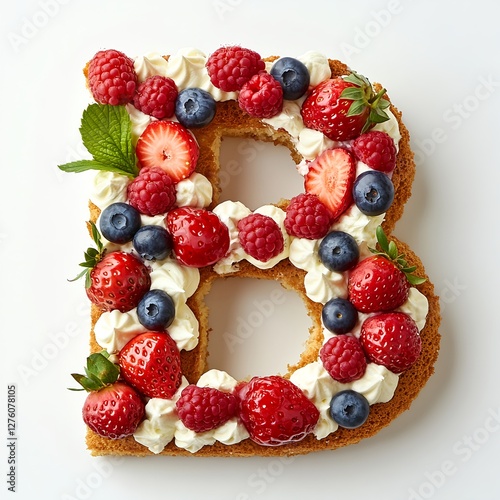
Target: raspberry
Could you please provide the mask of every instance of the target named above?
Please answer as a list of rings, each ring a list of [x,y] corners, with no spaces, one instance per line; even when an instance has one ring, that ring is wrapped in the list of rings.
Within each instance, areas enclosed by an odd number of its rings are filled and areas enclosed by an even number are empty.
[[[214,388],[206,387],[199,387],[195,385],[189,385],[183,390],[179,399],[176,404],[178,415],[183,424],[189,429],[199,433],[214,429],[222,425],[236,414],[238,406],[238,400],[233,394],[225,393]]]
[[[361,378],[365,372],[367,363],[363,349],[360,342],[356,337],[345,335],[339,335],[328,340],[321,349],[320,354],[320,358],[323,363],[324,367],[333,379],[343,383],[347,383]]]
[[[119,105],[128,103],[132,101],[137,85],[137,76],[134,69],[133,61],[121,52],[114,50],[106,50],[97,52],[90,62],[88,68],[88,80],[91,91],[95,100],[101,104]]]
[[[308,434],[313,430],[319,420],[319,411],[315,406],[305,395],[301,389],[288,380],[278,376],[269,376],[265,377],[254,377],[247,384],[243,384],[237,387],[237,393],[240,399],[239,415],[252,440],[259,444],[269,446],[277,446],[302,440]]]
[[[148,78],[140,84],[134,97],[133,102],[134,106],[139,110],[144,113],[158,119],[170,118],[174,114],[175,104],[177,98],[178,92],[176,84],[171,78],[156,75]]]
[[[277,223],[271,217],[256,213],[247,216],[239,221],[237,226],[239,231],[239,241],[246,253],[258,260],[264,262],[268,261],[282,252],[284,245],[284,240],[283,235]]]
[[[353,143],[353,150],[358,159],[373,169],[385,172],[391,172],[395,167],[397,151],[393,139],[386,133],[379,131],[371,131],[359,136]]]
[[[170,176],[161,167],[143,167],[140,171],[138,176],[128,185],[127,192],[129,203],[141,213],[150,216],[158,215],[168,211],[176,204],[176,191],[174,183]]]
[[[206,64],[207,70],[211,81],[214,86],[224,91],[230,92],[240,90],[245,83],[254,75],[265,68],[265,64],[258,53],[239,46],[230,46],[220,48],[210,55]]]
[[[240,92],[238,99],[239,106],[250,115],[260,118],[270,118],[281,112],[283,103],[283,91],[281,86],[277,80],[267,73],[260,73],[255,75],[247,82],[243,86]]]
[[[328,208],[321,202],[317,196],[309,193],[305,193],[292,198],[289,205],[286,210],[286,216],[284,222],[285,228],[289,234],[300,238],[313,239],[320,239],[326,235],[333,220],[332,215]]]

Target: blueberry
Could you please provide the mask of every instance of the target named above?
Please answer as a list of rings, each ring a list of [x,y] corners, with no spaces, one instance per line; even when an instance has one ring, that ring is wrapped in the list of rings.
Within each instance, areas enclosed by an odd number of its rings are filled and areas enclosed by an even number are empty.
[[[369,403],[363,395],[352,390],[344,390],[334,395],[330,403],[330,416],[339,426],[350,429],[356,428],[362,425],[367,419],[370,410]]]
[[[294,100],[300,98],[308,89],[310,82],[310,76],[307,67],[299,60],[289,57],[284,57],[277,60],[270,70],[270,74],[279,82],[283,90],[283,99]]]
[[[333,298],[324,304],[322,311],[322,318],[324,326],[333,333],[340,334],[344,334],[350,332],[356,324],[358,319],[358,313],[357,311],[350,301],[340,298]]]
[[[179,92],[175,106],[175,113],[178,120],[184,127],[202,127],[209,124],[215,116],[216,108],[216,103],[213,97],[207,92],[199,88],[186,88]]]
[[[172,237],[163,227],[155,225],[147,225],[140,228],[135,235],[133,239],[133,244],[135,249],[144,260],[162,260],[169,256],[173,246]]]
[[[359,248],[357,242],[350,234],[340,231],[332,231],[326,235],[319,245],[319,257],[324,266],[331,271],[342,272],[348,270],[356,264],[359,258]]]
[[[164,331],[170,326],[174,319],[175,315],[175,305],[172,297],[162,290],[154,289],[147,292],[140,301],[137,307],[137,313],[139,321],[146,329],[153,331]]]
[[[355,181],[353,188],[353,197],[356,205],[361,212],[369,216],[373,216],[381,214],[387,211],[393,202],[394,196],[394,187],[390,178],[384,173],[380,171],[370,170],[359,175]]]
[[[110,205],[102,211],[99,222],[101,234],[109,241],[115,243],[122,244],[132,240],[135,234],[139,229],[141,225],[140,213],[133,207],[126,203],[118,202]]]

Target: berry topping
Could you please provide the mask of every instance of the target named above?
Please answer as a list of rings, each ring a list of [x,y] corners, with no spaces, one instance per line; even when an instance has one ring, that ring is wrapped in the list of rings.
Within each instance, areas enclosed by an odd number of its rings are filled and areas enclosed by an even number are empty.
[[[310,82],[310,75],[306,66],[300,61],[291,57],[284,57],[277,60],[273,65],[270,71],[270,73],[280,84],[283,90],[283,98],[289,100],[294,100],[303,96],[308,89]]]
[[[229,46],[220,48],[210,55],[206,64],[207,70],[211,81],[214,86],[226,92],[236,91],[240,90],[243,86],[252,76],[265,69],[265,63],[257,53],[248,49],[237,46]]]
[[[285,230],[292,236],[309,239],[320,239],[326,235],[332,222],[332,215],[327,207],[321,202],[317,196],[309,193],[303,193],[291,199],[286,211],[286,216],[284,222]]]
[[[332,219],[335,220],[347,209],[352,202],[352,188],[356,174],[356,167],[355,162],[351,154],[343,148],[327,149],[309,164],[309,170],[305,177],[305,188],[306,192],[317,195],[319,199],[330,211],[332,215]]]
[[[338,272],[342,272],[352,268],[359,261],[359,248],[355,239],[349,234],[342,231],[332,231],[324,237],[319,246],[318,254],[321,261],[326,268],[332,271]]]
[[[140,322],[147,330],[163,332],[171,325],[175,317],[175,304],[171,296],[162,290],[155,289],[147,292],[137,306],[137,315]]]
[[[182,392],[180,397],[176,404],[177,412],[180,419],[187,428],[198,433],[205,432],[216,428],[222,425],[235,416],[238,408],[238,400],[233,394],[226,393],[214,388],[206,387],[199,387],[195,385],[188,385]]]
[[[106,50],[97,52],[90,62],[88,68],[88,80],[90,89],[94,98],[97,102],[102,104],[119,105],[131,102],[135,94],[137,83],[137,76],[134,69],[134,65],[133,61],[121,52],[114,50]]]
[[[147,225],[140,228],[135,235],[133,239],[133,244],[136,251],[143,259],[152,261],[157,260],[162,260],[169,256],[173,246],[172,237],[163,227],[155,225]]]
[[[216,102],[212,96],[206,91],[199,88],[186,88],[179,93],[175,106],[175,113],[177,118],[182,125],[189,128],[200,127],[208,125],[214,118],[216,111]]]
[[[119,439],[133,434],[144,416],[145,412],[144,404],[139,394],[127,384],[122,382],[117,382],[120,368],[109,360],[107,352],[103,351],[102,353],[94,353],[87,358],[86,375],[72,374],[73,378],[84,388],[70,390],[87,390],[89,393],[85,401],[82,411],[83,420],[91,430],[101,436],[112,439]]]
[[[85,285],[88,298],[103,311],[111,311],[116,309],[122,312],[126,312],[136,307],[143,295],[149,290],[151,279],[147,267],[134,255],[120,251],[107,253],[101,240],[100,234],[94,223],[89,222],[92,238],[97,248],[89,247],[84,254],[85,260],[80,264],[84,269],[73,281],[85,276]]]
[[[182,381],[180,354],[176,344],[168,334],[145,332],[131,339],[122,349],[119,354],[120,373],[123,378],[145,396],[153,398],[155,397],[167,399],[172,398]]]
[[[132,240],[135,234],[139,229],[141,225],[141,220],[139,212],[132,206],[126,203],[118,202],[110,205],[103,210],[99,219],[100,230],[102,235],[109,241],[115,243],[122,244]]]
[[[383,229],[379,226],[376,231],[377,238],[381,251],[369,248],[371,252],[375,254],[359,262],[355,268],[350,271],[348,282],[349,299],[356,309],[363,312],[374,312],[389,311],[402,305],[408,298],[410,285],[417,285],[422,283],[426,280],[413,274],[417,266],[409,266],[403,254],[399,254],[396,244],[388,241]]]
[[[283,91],[279,83],[272,76],[267,73],[262,72],[253,76],[249,81],[244,84],[239,94],[238,99],[239,106],[250,115],[259,118],[270,118],[281,112],[283,104]]]
[[[353,141],[353,150],[356,157],[371,168],[380,171],[388,173],[393,171],[395,167],[397,151],[393,140],[389,135],[384,132],[373,130],[361,135]]]
[[[346,383],[357,380],[363,376],[365,372],[367,363],[364,351],[359,340],[353,336],[343,335],[339,335],[328,340],[323,346],[320,351],[320,358],[324,367],[333,379],[342,383]]]
[[[148,125],[139,138],[136,147],[136,152],[139,162],[142,167],[160,167],[170,176],[175,183],[187,177],[194,171],[199,154],[199,147],[193,135],[184,127],[179,123],[171,121],[154,121]]]
[[[356,325],[358,318],[358,312],[348,300],[341,298],[333,298],[326,302],[322,310],[322,321],[326,329],[333,333],[340,334],[345,334],[351,331]]]
[[[363,312],[371,312],[388,311],[396,308],[400,306],[407,300],[409,291],[410,284],[405,275],[395,264],[383,256],[378,255],[376,256],[371,256],[361,261],[349,274],[348,283],[349,299],[356,309]]]
[[[421,349],[421,340],[418,328],[414,320],[405,313],[397,312],[389,312],[372,316],[365,321],[362,326],[360,339],[366,354],[372,362],[382,365],[394,373],[404,372],[414,364],[420,355]]]
[[[379,215],[385,212],[389,209],[393,202],[395,193],[393,184],[391,180],[385,173],[374,170],[370,170],[362,173],[357,177],[353,187],[353,195],[354,201],[359,210],[366,215],[371,216]]]
[[[262,262],[266,262],[278,255],[283,251],[284,245],[284,240],[283,235],[277,223],[271,217],[257,213],[253,213],[242,219],[238,223],[238,235],[240,243],[247,254],[256,259]]]
[[[313,89],[304,102],[301,111],[305,126],[324,133],[329,139],[343,141],[353,139],[371,128],[374,124],[389,120],[388,116],[384,110],[390,105],[389,101],[381,97],[385,94],[385,88],[376,94],[370,83],[365,77],[354,73],[344,77],[339,77],[323,81]]]
[[[364,424],[368,417],[370,411],[370,407],[368,401],[363,395],[352,390],[344,390],[334,395],[330,404],[330,415],[335,422],[340,426],[349,429],[353,429],[359,427]]]
[[[133,104],[137,109],[146,114],[158,119],[170,118],[174,115],[175,104],[178,93],[177,87],[174,81],[170,78],[158,75],[153,75],[140,84],[134,97]]]
[[[111,311],[116,309],[123,313],[136,307],[140,300],[150,287],[151,279],[147,268],[138,258],[128,253],[117,251],[116,252],[106,253],[102,259],[93,267],[90,273],[91,286],[86,291],[88,298],[103,311]]]
[[[271,446],[277,446],[302,440],[305,436],[313,430],[319,418],[319,411],[298,387],[288,380],[278,376],[269,376],[265,377],[254,377],[247,383],[239,387],[238,394],[240,401],[240,418],[249,433],[251,439],[260,445]]]
[[[127,186],[127,195],[129,203],[141,213],[149,216],[153,216],[165,213],[175,205],[176,201],[176,192],[175,185],[171,177],[163,168],[157,167],[145,167],[140,170],[139,175]]]
[[[166,225],[173,239],[173,247],[176,258],[184,265],[188,267],[201,267],[212,265],[225,256],[229,249],[230,240],[228,227],[213,212],[203,209],[197,209],[189,207],[182,207],[170,211],[166,217]]]

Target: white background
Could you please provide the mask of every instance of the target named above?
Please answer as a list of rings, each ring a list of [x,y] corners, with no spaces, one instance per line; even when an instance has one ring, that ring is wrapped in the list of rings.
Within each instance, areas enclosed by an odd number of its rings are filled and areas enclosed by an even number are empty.
[[[500,298],[498,291],[499,134],[500,88],[498,2],[491,0],[433,2],[410,0],[269,2],[244,0],[192,1],[25,0],[4,4],[0,25],[2,60],[0,241],[2,348],[0,488],[2,498],[53,500],[121,498],[189,498],[248,499],[317,497],[390,499],[499,499],[498,456],[500,450],[499,327],[495,318]],[[345,449],[284,460],[272,459],[211,459],[154,457],[143,459],[91,458],[86,450],[80,412],[84,395],[66,390],[72,383],[69,373],[81,370],[87,350],[88,313],[82,285],[65,281],[74,275],[88,241],[85,230],[88,175],[62,174],[56,165],[82,156],[78,130],[81,113],[89,100],[80,69],[101,48],[115,48],[133,56],[155,51],[170,53],[189,45],[210,53],[221,45],[238,43],[262,53],[298,56],[312,49],[343,60],[374,81],[383,82],[411,132],[418,165],[413,195],[395,232],[420,255],[442,299],[442,348],[435,373],[410,410],[374,438]],[[6,411],[7,385],[17,385],[17,494],[8,494],[6,478],[8,456]],[[281,322],[303,322],[301,307],[282,315]]]

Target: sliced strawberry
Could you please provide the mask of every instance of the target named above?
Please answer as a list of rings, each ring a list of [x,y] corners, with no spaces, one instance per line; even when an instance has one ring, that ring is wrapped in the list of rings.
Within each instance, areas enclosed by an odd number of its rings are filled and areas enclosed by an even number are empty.
[[[335,220],[345,211],[352,202],[352,189],[356,174],[356,168],[354,159],[350,153],[344,148],[333,148],[325,151],[312,162],[310,163],[308,172],[305,177],[305,188],[306,192],[317,195],[320,201],[329,208]]]
[[[199,147],[194,137],[191,132],[180,124],[172,121],[154,121],[148,125],[138,140],[136,148],[136,154],[141,167],[160,167],[165,170],[175,183],[187,177],[194,171],[199,155]]]

